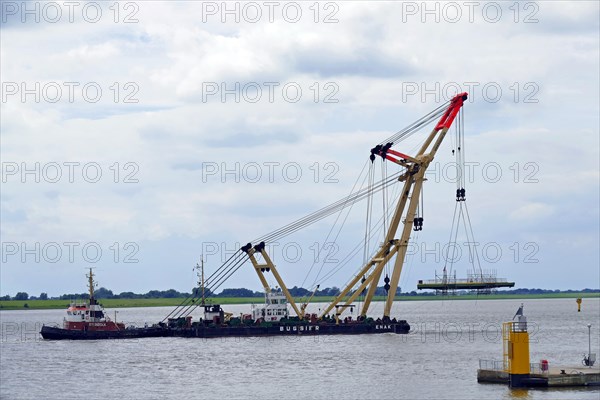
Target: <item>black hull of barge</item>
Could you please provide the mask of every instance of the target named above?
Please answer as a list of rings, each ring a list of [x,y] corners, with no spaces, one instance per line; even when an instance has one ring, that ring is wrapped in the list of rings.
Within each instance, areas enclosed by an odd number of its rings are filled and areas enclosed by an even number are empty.
[[[241,337],[282,336],[348,335],[393,333],[398,334],[408,334],[410,330],[410,325],[402,321],[397,323],[378,323],[368,324],[362,323],[337,325],[332,323],[288,325],[256,326],[197,326],[190,328],[160,328],[156,327],[127,329],[119,331],[90,331],[68,330],[44,325],[40,333],[45,340],[89,340],[112,339],[132,339],[150,337],[187,337],[208,338]]]
[[[94,331],[70,330],[48,326],[43,326],[40,333],[43,338],[49,340],[86,340],[109,339],[127,339],[151,337],[161,337],[168,336],[168,329],[158,328],[140,328],[128,329],[117,331]]]
[[[296,336],[339,335],[378,334],[385,333],[408,334],[411,326],[407,323],[353,324],[341,324],[337,325],[333,324],[316,324],[298,325],[248,326],[226,327],[199,326],[186,329],[179,329],[175,331],[173,336],[186,337],[212,338],[227,337],[249,337],[272,336]]]

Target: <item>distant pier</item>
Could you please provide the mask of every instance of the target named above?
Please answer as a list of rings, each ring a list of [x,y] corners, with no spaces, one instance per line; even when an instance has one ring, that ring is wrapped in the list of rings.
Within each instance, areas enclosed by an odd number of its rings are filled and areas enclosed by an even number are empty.
[[[456,290],[475,290],[479,293],[489,293],[499,288],[508,287],[506,288],[514,287],[515,283],[503,278],[497,278],[495,270],[489,271],[471,271],[467,274],[467,278],[460,279],[456,277],[456,273],[449,275],[445,268],[441,276],[435,275],[435,279],[429,280],[419,280],[416,288],[420,290],[424,289],[435,290],[436,293],[447,294]]]

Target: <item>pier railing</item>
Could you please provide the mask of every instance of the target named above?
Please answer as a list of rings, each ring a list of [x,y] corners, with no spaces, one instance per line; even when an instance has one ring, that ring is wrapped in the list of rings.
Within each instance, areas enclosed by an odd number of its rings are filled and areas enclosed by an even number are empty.
[[[548,374],[549,372],[549,368],[548,370],[547,365],[545,371],[542,367],[542,365],[539,361],[538,363],[530,363],[530,374],[539,374],[537,375],[544,374]]]
[[[503,360],[483,359],[479,359],[479,369],[484,370],[503,371],[507,371],[508,369]],[[544,370],[541,362],[530,363],[530,374],[535,374],[540,375],[549,373],[547,366]]]
[[[506,370],[504,363],[502,360],[498,360],[480,359],[479,362],[479,369],[486,370],[502,371]]]
[[[423,280],[419,283],[428,284],[462,284],[485,283],[506,283],[509,281],[505,278],[483,277],[478,276],[478,277],[469,278],[465,279],[449,278],[451,277],[445,278],[439,278],[427,280]]]

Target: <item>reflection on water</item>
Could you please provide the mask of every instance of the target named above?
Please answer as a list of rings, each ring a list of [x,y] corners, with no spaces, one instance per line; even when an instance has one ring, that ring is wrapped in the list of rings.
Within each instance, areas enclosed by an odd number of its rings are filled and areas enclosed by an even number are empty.
[[[508,392],[510,396],[510,398],[515,399],[529,399],[534,398],[529,395],[529,390],[527,389],[513,389]]]
[[[408,335],[381,334],[377,335],[208,339],[160,338],[106,341],[43,341],[37,335],[43,323],[61,323],[64,310],[1,311],[0,315],[2,330],[0,358],[0,398],[5,399],[97,399],[109,397],[123,399],[237,398],[330,399],[334,398],[449,399],[600,399],[598,389],[509,390],[505,385],[477,384],[476,373],[479,359],[501,358],[502,346],[500,332],[502,322],[511,319],[522,300],[502,300],[466,301],[414,301],[395,304],[393,316],[408,320],[414,330]],[[577,313],[575,299],[525,300],[525,312],[531,324],[531,362],[545,358],[555,365],[579,365],[588,345],[587,323],[592,323],[592,351],[599,354],[600,299],[584,299],[582,313]],[[118,315],[119,320],[140,325],[161,320],[172,308],[120,308]],[[247,304],[224,307],[235,314],[249,311]],[[374,303],[373,315],[382,314],[383,303]],[[314,304],[309,312],[316,312],[324,304]]]

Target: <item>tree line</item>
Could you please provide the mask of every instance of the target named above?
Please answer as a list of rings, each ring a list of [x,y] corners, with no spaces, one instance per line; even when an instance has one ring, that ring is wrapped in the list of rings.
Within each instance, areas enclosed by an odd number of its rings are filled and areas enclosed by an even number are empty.
[[[201,289],[197,288],[193,288],[191,292],[181,292],[174,289],[162,290],[151,290],[145,293],[135,293],[130,291],[117,293],[103,287],[95,290],[95,297],[99,299],[132,299],[155,298],[181,298],[193,295],[196,297],[201,297]],[[69,293],[54,297],[50,297],[44,292],[37,296],[30,296],[25,292],[19,292],[14,296],[7,295],[0,297],[0,300],[45,300],[49,299],[66,300],[74,299],[78,298],[83,299],[89,299],[89,293]],[[244,288],[227,288],[217,294],[213,294],[210,290],[205,289],[205,296],[218,297],[263,297],[265,292],[255,291]],[[317,291],[314,296],[337,296],[341,291],[336,287],[322,289]],[[290,293],[295,297],[301,297],[313,293],[306,289],[295,287],[289,289]]]
[[[95,291],[95,297],[99,299],[132,299],[155,298],[182,298],[190,296],[201,297],[200,288],[193,288],[191,292],[180,292],[174,289],[162,290],[152,290],[146,293],[140,294],[128,291],[115,294],[111,290],[101,287]],[[55,297],[49,297],[47,293],[43,292],[38,296],[31,296],[26,292],[19,292],[14,296],[6,295],[0,297],[0,301],[15,300],[43,300],[54,299],[58,300],[83,299],[89,298],[89,293],[73,293],[65,294]],[[534,289],[520,288],[518,289],[504,290],[497,292],[504,294],[537,294],[560,293],[599,293],[600,289],[566,290],[557,290],[533,288]],[[205,291],[205,296],[217,297],[244,297],[249,298],[254,297],[258,298],[264,296],[264,292],[258,291],[254,291],[244,288],[226,288],[219,293],[214,295],[208,290]],[[309,297],[313,291],[295,286],[288,289],[290,293],[293,297]],[[315,296],[336,296],[340,294],[340,289],[336,287],[331,287],[320,290],[316,290]],[[433,292],[401,292],[400,286],[395,294],[398,296],[431,296],[436,294]],[[376,288],[375,296],[383,296],[388,294],[383,286]],[[467,291],[457,291],[456,294],[465,294],[470,293]]]

